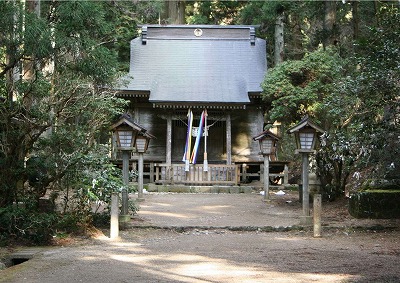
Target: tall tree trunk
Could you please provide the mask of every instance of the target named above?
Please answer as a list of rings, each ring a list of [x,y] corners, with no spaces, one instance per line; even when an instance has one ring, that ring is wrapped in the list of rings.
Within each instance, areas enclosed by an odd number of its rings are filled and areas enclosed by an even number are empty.
[[[380,7],[380,3],[379,0],[374,0],[374,4],[375,16],[375,26],[378,27],[380,26],[380,22],[381,22],[379,14]]]
[[[275,33],[274,37],[275,39],[274,56],[274,60],[275,66],[276,66],[282,63],[284,58],[284,14],[283,12],[278,14],[276,19],[275,26]]]
[[[31,80],[33,78],[34,72],[34,61],[35,61],[33,57],[31,57],[26,59],[25,59],[23,63],[23,79],[27,80]],[[38,0],[27,0],[26,3],[25,8],[28,13],[37,13],[39,8],[37,8]],[[26,25],[25,21],[24,23],[23,22],[24,26]]]
[[[161,23],[165,24],[185,24],[185,9],[186,5],[185,1],[165,1],[164,8],[164,12],[162,15]]]
[[[358,9],[359,5],[359,1],[358,0],[354,0],[353,2],[352,0],[352,14],[353,32],[353,39],[356,40],[359,38],[359,26],[360,18]]]
[[[323,44],[324,48],[331,45],[336,45],[337,43],[336,33],[335,29],[336,23],[336,1],[329,0],[325,0],[324,4],[325,8],[324,23],[324,37]]]
[[[41,13],[41,0],[26,0],[26,7],[28,11],[33,12],[39,17],[40,17]]]
[[[290,52],[290,59],[300,60],[302,59],[304,55],[303,40],[304,36],[302,32],[302,28],[301,25],[302,19],[300,19],[296,10],[296,12],[290,14],[290,24],[292,32],[292,49]],[[289,51],[287,51],[287,57],[289,57]]]

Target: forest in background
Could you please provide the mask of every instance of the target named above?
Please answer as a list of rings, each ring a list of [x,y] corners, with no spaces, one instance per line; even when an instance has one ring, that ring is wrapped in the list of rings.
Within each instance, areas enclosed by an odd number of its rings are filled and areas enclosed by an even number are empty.
[[[400,123],[400,21],[398,1],[53,1],[34,0],[30,1],[1,1],[0,6],[0,160],[0,244],[15,238],[22,238],[37,242],[46,242],[57,231],[81,231],[102,218],[91,212],[91,202],[108,202],[111,191],[122,187],[121,173],[107,159],[107,138],[104,134],[113,119],[125,109],[126,102],[115,97],[112,87],[118,77],[129,68],[130,40],[139,35],[140,24],[174,24],[257,25],[257,36],[267,40],[268,73],[262,86],[266,123],[281,122],[281,159],[296,160],[293,137],[286,135],[286,129],[307,115],[327,131],[312,166],[321,179],[326,198],[332,200],[358,188],[365,179],[399,179]],[[54,198],[61,192],[64,196],[62,214],[38,211],[39,199],[49,187],[54,193]]]

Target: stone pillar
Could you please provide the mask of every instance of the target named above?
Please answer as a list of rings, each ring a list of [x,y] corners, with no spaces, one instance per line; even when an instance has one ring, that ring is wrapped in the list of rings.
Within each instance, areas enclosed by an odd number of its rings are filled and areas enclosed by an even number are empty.
[[[113,239],[118,238],[119,236],[119,218],[118,213],[119,215],[118,208],[118,193],[112,193],[111,198],[111,210],[110,229],[110,238]]]
[[[321,237],[321,224],[322,204],[322,198],[321,194],[317,193],[319,194],[314,194],[313,202],[314,222],[314,237]]]

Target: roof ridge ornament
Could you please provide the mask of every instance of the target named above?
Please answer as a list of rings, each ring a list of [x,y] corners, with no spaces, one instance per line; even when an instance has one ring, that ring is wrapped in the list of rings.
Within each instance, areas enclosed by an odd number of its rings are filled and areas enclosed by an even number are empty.
[[[251,45],[255,45],[255,34],[256,36],[255,32],[255,28],[254,27],[250,27],[250,41]]]
[[[201,37],[203,34],[203,30],[199,28],[196,28],[194,31],[194,35],[197,37]]]
[[[146,45],[147,43],[147,26],[144,26],[140,29],[142,30],[141,34],[142,40],[142,45]]]

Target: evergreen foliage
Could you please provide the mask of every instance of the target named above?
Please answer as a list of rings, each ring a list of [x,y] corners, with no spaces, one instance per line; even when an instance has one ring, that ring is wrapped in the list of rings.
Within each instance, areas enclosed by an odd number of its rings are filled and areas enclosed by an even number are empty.
[[[111,121],[124,110],[126,102],[115,97],[111,87],[121,72],[126,72],[129,66],[130,40],[138,35],[139,24],[164,22],[159,17],[164,6],[162,1],[112,2],[92,1],[41,1],[40,14],[22,1],[2,1],[0,7],[0,127],[0,243],[15,239],[24,239],[40,243],[48,241],[57,231],[82,231],[91,224],[94,217],[90,203],[106,204],[111,191],[121,188],[120,171],[109,162],[106,133]],[[397,2],[365,1],[338,1],[331,7],[335,17],[334,25],[328,30],[324,24],[326,8],[323,1],[187,1],[186,6],[186,22],[192,24],[258,24],[257,35],[269,41],[268,58],[273,58],[274,25],[277,15],[284,15],[285,60],[282,64],[270,69],[263,85],[267,121],[282,121],[284,153],[284,159],[293,160],[293,137],[285,136],[284,130],[307,114],[328,131],[323,140],[324,148],[318,152],[314,165],[321,177],[326,195],[331,199],[358,188],[364,178],[378,178],[399,179],[400,119],[400,60],[399,7]],[[49,188],[64,200],[57,213],[40,209],[40,200]]]
[[[399,68],[399,40],[398,27],[400,23],[398,7],[390,3],[383,3],[375,17],[381,20],[377,26],[373,25],[354,42],[354,46],[344,54],[342,46],[331,47],[307,53],[301,60],[288,60],[270,70],[263,84],[265,102],[269,108],[267,115],[269,121],[282,121],[283,129],[300,120],[303,115],[309,115],[327,131],[323,141],[324,146],[316,156],[316,169],[322,180],[323,187],[328,198],[333,199],[344,194],[345,190],[348,192],[356,190],[364,178],[400,178],[400,167],[395,157],[399,155],[399,83],[400,79]]]
[[[78,200],[77,204],[67,207],[63,210],[64,215],[76,212],[74,218],[75,224],[83,227],[90,224],[91,208],[84,202],[95,197],[101,200],[101,194],[88,189],[86,182],[96,172],[100,174],[108,174],[107,186],[111,186],[113,190],[121,188],[112,178],[114,169],[105,158],[91,161],[88,157],[100,154],[107,157],[107,151],[100,150],[98,145],[102,140],[102,132],[107,131],[112,119],[124,110],[125,101],[116,98],[110,89],[118,74],[118,62],[117,51],[108,43],[115,42],[114,23],[107,20],[108,4],[103,2],[71,1],[63,1],[43,2],[42,9],[40,17],[23,4],[15,1],[4,1],[0,6],[1,17],[0,76],[0,145],[0,204],[1,234],[10,239],[36,234],[42,234],[42,238],[29,240],[40,241],[50,239],[55,230],[54,223],[59,223],[57,214],[41,212],[40,200],[49,188],[60,192],[64,199]],[[31,216],[21,220],[20,215]],[[34,230],[31,234],[28,230],[24,226]]]

